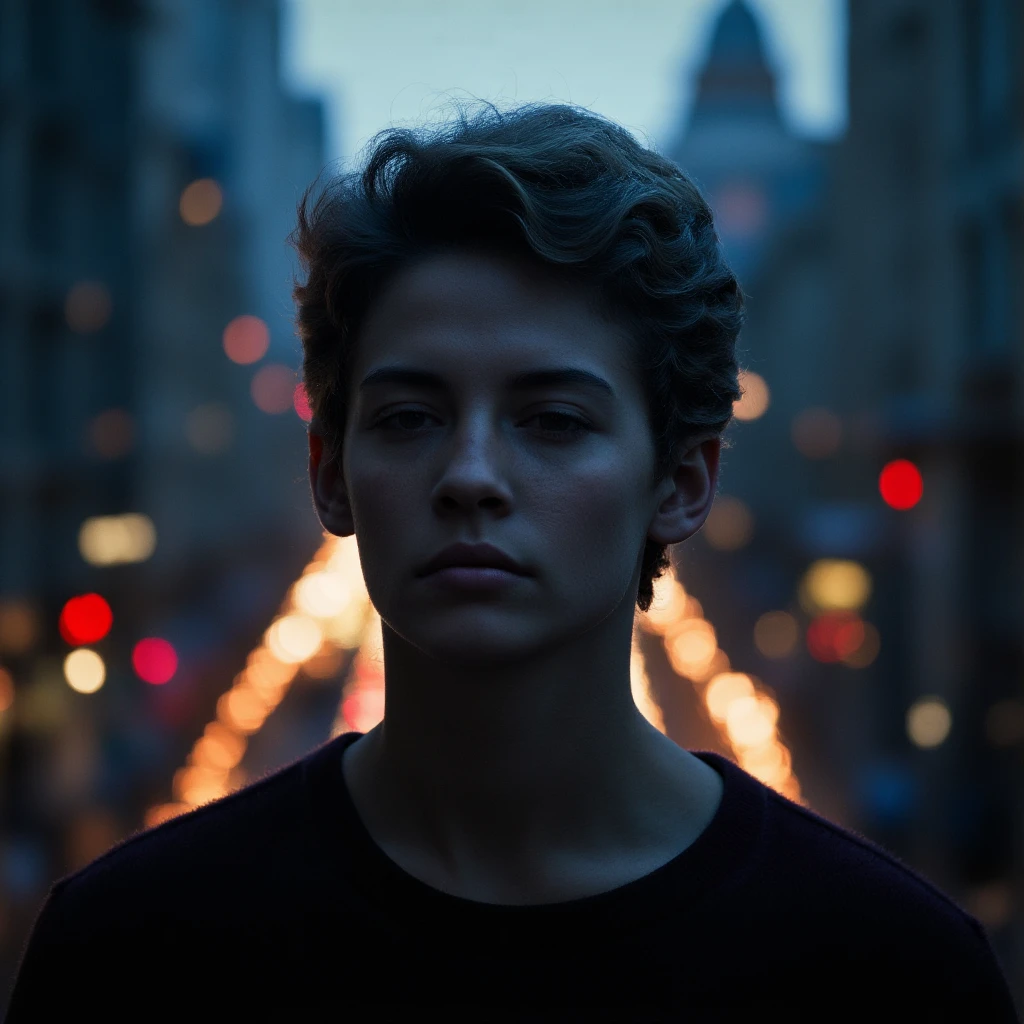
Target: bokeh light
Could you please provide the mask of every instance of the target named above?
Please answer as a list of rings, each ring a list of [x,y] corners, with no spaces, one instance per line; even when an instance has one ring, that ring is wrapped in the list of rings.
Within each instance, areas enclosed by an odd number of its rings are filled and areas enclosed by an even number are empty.
[[[879,491],[886,504],[897,510],[907,510],[917,505],[923,495],[923,478],[918,468],[911,461],[904,459],[897,459],[886,464],[879,477]]]
[[[675,670],[685,677],[697,680],[703,679],[711,668],[718,650],[716,633],[712,624],[702,619],[686,619],[666,633],[665,642],[666,651]]]
[[[38,614],[26,601],[15,599],[0,600],[0,653],[17,656],[29,651],[38,638],[40,627]]]
[[[778,712],[778,705],[764,693],[753,695],[739,696],[729,702],[725,712],[725,725],[730,742],[737,748],[758,747],[769,742],[774,738]]]
[[[922,748],[933,748],[942,744],[948,736],[952,726],[952,716],[946,703],[941,697],[927,696],[919,699],[907,710],[906,725],[908,736],[915,745]]]
[[[253,315],[241,315],[231,320],[224,329],[222,341],[224,350],[229,359],[236,364],[245,365],[257,362],[268,352],[270,340],[269,328],[263,320]]]
[[[63,607],[58,622],[58,628],[61,635],[67,643],[77,646],[96,642],[104,638],[110,631],[113,621],[112,609],[106,600],[98,593],[90,593],[70,598]]]
[[[132,449],[135,439],[135,420],[125,409],[113,408],[101,412],[91,420],[88,430],[89,449],[102,458],[111,460],[123,457]]]
[[[257,408],[268,414],[274,415],[282,413],[293,407],[293,394],[295,386],[295,371],[281,364],[268,364],[260,369],[254,376],[251,383],[251,396]]]
[[[811,564],[802,579],[799,590],[800,604],[808,614],[834,610],[859,610],[867,603],[872,591],[872,579],[866,568],[858,562],[840,559],[820,559]]]
[[[309,573],[300,578],[293,588],[293,598],[297,608],[308,615],[318,618],[328,618],[339,614],[355,595],[348,579],[344,573],[326,570]]]
[[[840,662],[854,654],[865,640],[865,623],[856,613],[847,611],[825,612],[812,620],[807,629],[806,642],[808,650],[814,659],[823,663],[833,663]]]
[[[752,679],[744,673],[726,672],[717,675],[710,681],[704,696],[705,702],[710,715],[715,722],[725,723],[728,709],[732,702],[743,697],[754,697],[755,691]]]
[[[229,450],[234,441],[235,431],[235,417],[225,404],[218,402],[209,402],[196,407],[187,414],[185,424],[185,433],[190,446],[198,453],[209,456],[221,454]]]
[[[64,660],[63,669],[65,678],[69,686],[78,693],[91,694],[99,690],[104,684],[106,676],[106,667],[100,655],[88,648],[79,648],[69,653]]]
[[[308,423],[313,419],[313,411],[310,405],[304,383],[300,382],[295,386],[293,394],[293,406],[299,418]]]
[[[762,376],[752,371],[742,370],[739,373],[739,382],[742,393],[742,397],[733,404],[733,414],[736,419],[742,421],[750,421],[761,418],[770,406],[770,392],[766,381]]]
[[[716,498],[701,532],[706,542],[713,548],[723,551],[735,551],[745,546],[753,536],[754,520],[752,512],[744,502],[737,498],[729,496],[721,496]]]
[[[1009,698],[997,702],[990,707],[985,717],[985,732],[990,743],[997,747],[1009,747],[1024,742],[1024,700]]]
[[[93,333],[102,329],[109,321],[112,311],[112,300],[108,289],[103,283],[96,281],[83,281],[74,285],[66,295],[64,308],[66,321],[73,331],[84,334]]]
[[[841,419],[834,413],[824,407],[815,407],[804,410],[794,418],[791,428],[791,435],[794,445],[801,454],[810,459],[825,459],[835,454],[840,447],[843,431]]]
[[[324,639],[323,631],[315,619],[306,614],[292,613],[277,620],[268,630],[265,637],[267,645],[276,658],[287,664],[299,663],[309,658],[317,652]]]
[[[123,515],[93,517],[85,520],[80,529],[78,541],[80,553],[85,561],[94,566],[135,563],[147,560],[154,552],[156,545],[156,532],[154,524],[147,515],[128,513]]]
[[[755,644],[760,653],[769,658],[780,658],[787,657],[795,651],[799,641],[799,628],[796,618],[788,612],[780,610],[767,612],[760,616],[755,625],[754,632]]]
[[[148,683],[155,685],[165,684],[172,679],[177,670],[178,660],[174,647],[165,639],[154,637],[141,639],[134,647],[132,653],[132,665],[139,678]]]
[[[203,226],[213,221],[220,213],[223,203],[223,194],[219,185],[214,179],[204,178],[192,182],[182,191],[179,202],[179,211],[183,221],[190,226]]]
[[[879,631],[874,624],[864,621],[863,626],[863,636],[858,647],[846,654],[841,659],[842,663],[848,667],[859,669],[868,667],[874,662],[880,651],[881,644]]]
[[[13,704],[15,695],[15,690],[13,677],[9,671],[0,665],[0,714],[9,710]]]

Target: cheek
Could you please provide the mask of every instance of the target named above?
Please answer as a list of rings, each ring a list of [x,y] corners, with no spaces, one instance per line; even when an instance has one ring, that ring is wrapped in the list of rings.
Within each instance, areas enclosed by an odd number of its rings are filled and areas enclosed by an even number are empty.
[[[632,573],[645,528],[642,483],[630,466],[616,465],[582,473],[562,474],[542,496],[538,528],[551,530],[550,543],[571,556],[567,561],[574,573],[588,579],[626,575],[627,580]]]

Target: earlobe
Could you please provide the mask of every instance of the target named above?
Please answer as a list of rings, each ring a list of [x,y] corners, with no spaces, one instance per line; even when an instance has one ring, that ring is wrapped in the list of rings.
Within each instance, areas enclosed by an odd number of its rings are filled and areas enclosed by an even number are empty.
[[[323,528],[334,535],[345,537],[354,534],[351,511],[339,461],[326,454],[323,436],[311,424],[309,432],[309,477],[314,506]]]
[[[661,499],[648,532],[648,538],[657,544],[670,545],[682,542],[698,531],[710,512],[717,487],[721,440],[717,435],[704,438],[691,445],[677,462],[670,481],[666,481],[660,494]]]

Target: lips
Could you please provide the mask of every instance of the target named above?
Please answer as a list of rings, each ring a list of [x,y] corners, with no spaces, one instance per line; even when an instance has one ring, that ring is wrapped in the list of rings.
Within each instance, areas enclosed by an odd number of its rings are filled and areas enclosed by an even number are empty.
[[[509,555],[492,545],[484,543],[472,544],[461,542],[446,547],[420,569],[417,575],[422,577],[445,568],[456,567],[482,567],[502,569],[520,575],[529,575],[526,569]]]

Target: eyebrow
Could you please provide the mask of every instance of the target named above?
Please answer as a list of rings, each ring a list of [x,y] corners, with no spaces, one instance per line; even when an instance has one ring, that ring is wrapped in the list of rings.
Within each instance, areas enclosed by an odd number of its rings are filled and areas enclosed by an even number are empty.
[[[610,383],[596,374],[578,367],[550,367],[521,372],[507,379],[506,386],[514,392],[562,385],[585,387],[614,398],[616,393]],[[448,385],[442,375],[429,371],[392,365],[378,368],[370,372],[359,385],[359,391],[383,384],[405,384],[443,391]]]

